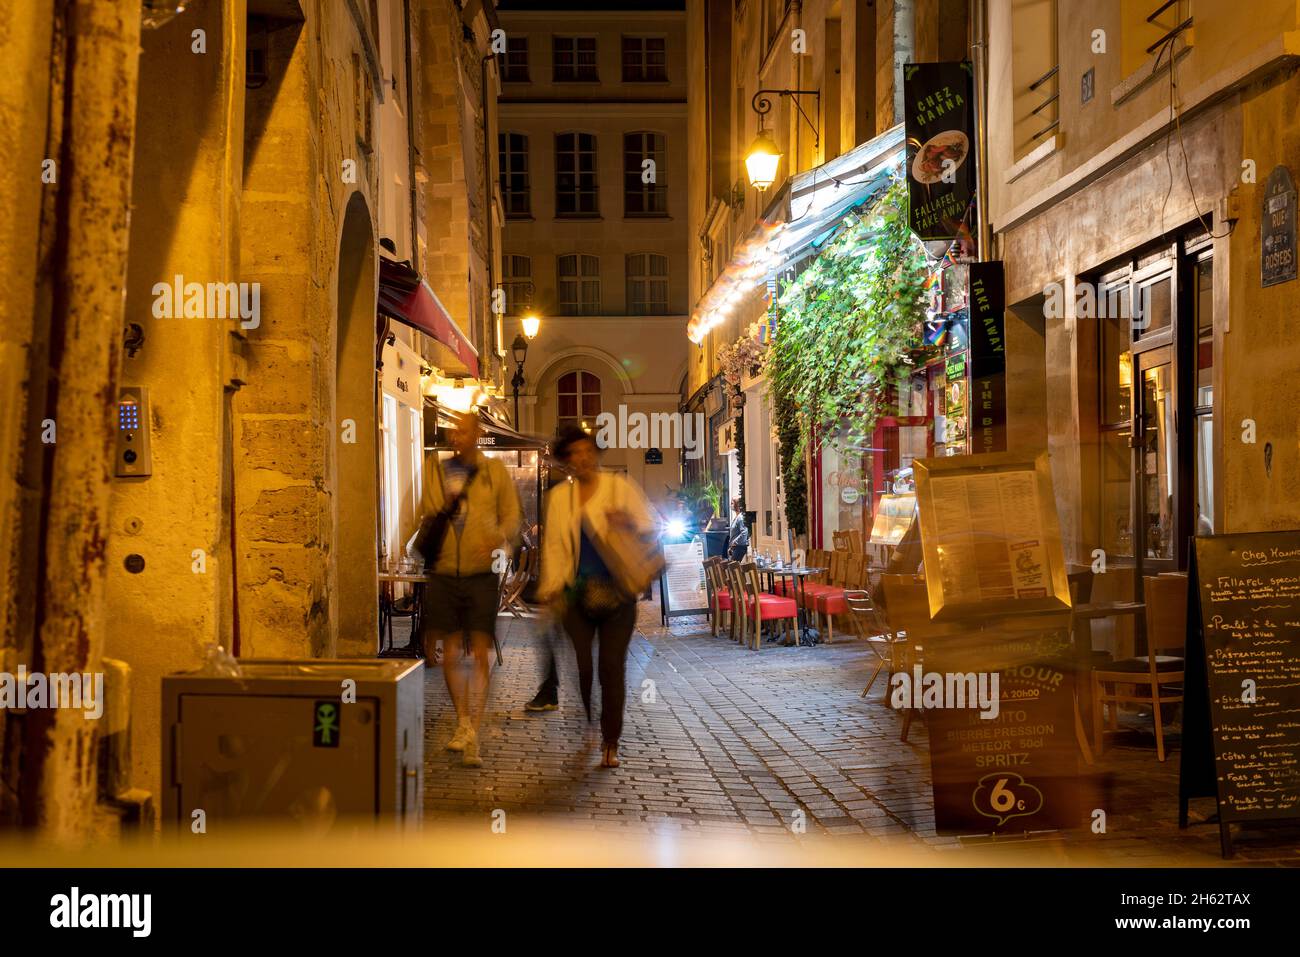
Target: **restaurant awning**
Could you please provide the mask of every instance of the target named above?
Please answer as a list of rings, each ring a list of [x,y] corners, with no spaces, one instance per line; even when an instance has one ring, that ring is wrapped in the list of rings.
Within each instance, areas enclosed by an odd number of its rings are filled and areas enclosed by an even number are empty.
[[[874,201],[902,171],[905,160],[905,128],[900,124],[821,166],[795,175],[791,180],[788,204],[790,216],[779,238],[780,269],[784,270],[806,257],[817,253],[840,230],[847,214]]]
[[[420,275],[405,262],[395,262],[381,257],[378,296],[378,312],[413,327],[445,346],[449,353],[448,373],[462,373],[475,379],[479,376],[477,352],[471,342],[461,331],[436,295]]]
[[[736,246],[731,260],[700,298],[688,326],[688,336],[697,343],[731,314],[746,297],[804,258],[816,254],[841,228],[846,214],[858,207],[871,204],[902,172],[906,152],[904,126],[900,124],[821,166],[793,175],[769,207],[768,213]]]
[[[492,417],[480,407],[477,411],[481,427],[479,447],[485,449],[518,450],[543,450],[549,444],[545,439],[517,432]],[[461,414],[444,408],[426,397],[426,405],[435,405],[436,415],[426,414],[426,450],[450,448],[448,433]]]

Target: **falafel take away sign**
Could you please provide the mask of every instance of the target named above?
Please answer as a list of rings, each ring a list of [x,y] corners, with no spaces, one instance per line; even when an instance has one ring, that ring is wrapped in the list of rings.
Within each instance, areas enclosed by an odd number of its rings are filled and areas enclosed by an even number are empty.
[[[973,70],[969,61],[904,64],[903,75],[910,229],[923,241],[956,238],[975,192],[974,149]]]

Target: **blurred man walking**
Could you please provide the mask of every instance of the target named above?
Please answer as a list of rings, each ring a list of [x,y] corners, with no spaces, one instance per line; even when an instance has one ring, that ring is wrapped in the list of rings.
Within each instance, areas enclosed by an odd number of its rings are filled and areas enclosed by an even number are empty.
[[[424,617],[429,633],[426,639],[426,664],[431,664],[433,639],[442,640],[444,674],[457,716],[457,727],[447,749],[461,752],[464,766],[481,767],[478,730],[489,689],[490,671],[489,655],[496,626],[499,597],[498,559],[504,559],[520,530],[522,510],[514,484],[502,463],[484,456],[477,448],[481,427],[476,412],[463,415],[450,433],[455,455],[443,463],[434,452],[426,459],[423,512],[426,517],[416,543],[432,568],[425,590]]]

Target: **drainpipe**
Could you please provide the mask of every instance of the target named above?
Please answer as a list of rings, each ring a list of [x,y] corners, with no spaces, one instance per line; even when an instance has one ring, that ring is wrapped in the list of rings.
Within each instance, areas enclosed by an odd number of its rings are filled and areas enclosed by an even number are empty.
[[[49,108],[63,114],[64,129],[57,165],[63,178],[53,220],[42,225],[54,231],[53,247],[41,281],[51,288],[49,389],[44,413],[58,424],[59,442],[47,461],[37,537],[35,616],[36,641],[29,667],[33,673],[97,673],[104,648],[108,515],[114,459],[113,413],[119,383],[129,231],[126,210],[130,209],[141,25],[139,6],[81,1],[57,6],[55,37],[67,44],[53,56],[66,56],[66,81],[60,101]],[[59,843],[79,842],[89,836],[96,793],[95,729],[79,710],[35,708],[25,718],[22,777],[19,796],[24,822],[35,823],[45,836]]]
[[[408,170],[411,240],[410,262],[413,269],[420,274],[418,236],[418,195],[416,175],[415,122],[415,109],[414,82],[413,78],[411,33],[414,28],[411,18],[411,0],[403,0],[404,30],[404,48],[406,79],[406,113],[408,144]]]
[[[483,176],[488,292],[491,332],[488,339],[495,339],[497,326],[497,314],[491,309],[495,300],[494,249],[493,237],[494,225],[494,200],[491,184],[490,158],[495,155],[490,143],[490,121],[488,91],[488,64],[497,54],[489,53],[480,60],[480,85],[483,134]],[[484,370],[480,368],[480,382]],[[494,346],[492,353],[497,353]],[[518,422],[513,425],[518,429]]]
[[[970,0],[970,20],[973,34],[975,103],[977,122],[977,214],[978,218],[977,247],[977,258],[982,261],[990,258],[991,252],[988,212],[988,179],[987,106],[988,61],[987,42],[987,0]]]

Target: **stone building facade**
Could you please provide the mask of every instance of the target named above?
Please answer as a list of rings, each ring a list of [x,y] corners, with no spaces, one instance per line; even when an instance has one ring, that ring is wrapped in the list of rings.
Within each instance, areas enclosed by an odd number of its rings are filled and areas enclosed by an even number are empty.
[[[688,132],[685,16],[678,2],[603,4],[595,8],[502,0],[500,15],[508,46],[500,110],[499,173],[506,219],[502,281],[506,297],[505,342],[508,348],[528,312],[541,318],[540,332],[528,348],[518,426],[523,430],[551,436],[562,415],[595,427],[596,413],[676,414],[686,373],[685,325],[689,279],[687,248]],[[613,448],[604,455],[604,467],[623,470],[661,504],[678,484],[682,450],[663,447],[662,463],[647,462],[644,448]]]
[[[325,4],[252,0],[190,4],[174,17],[128,5],[40,2],[7,7],[2,49],[20,69],[0,80],[0,109],[16,135],[5,144],[4,184],[19,201],[0,231],[0,253],[11,289],[0,330],[1,454],[3,671],[109,672],[131,721],[133,784],[153,796],[159,790],[160,676],[201,665],[207,646],[218,643],[244,657],[369,656],[377,649],[376,592],[379,451],[376,296],[381,238],[425,275],[479,353],[486,386],[500,381],[499,338],[485,318],[495,268],[483,146],[494,138],[493,9],[479,2],[359,0]],[[96,728],[78,713],[34,711],[20,718],[0,712],[4,740],[0,816],[68,840],[83,839],[105,816],[96,814]],[[124,475],[116,434],[128,388],[151,443],[148,474]],[[436,370],[438,350],[413,329],[399,335]],[[225,303],[254,307],[232,319]]]

